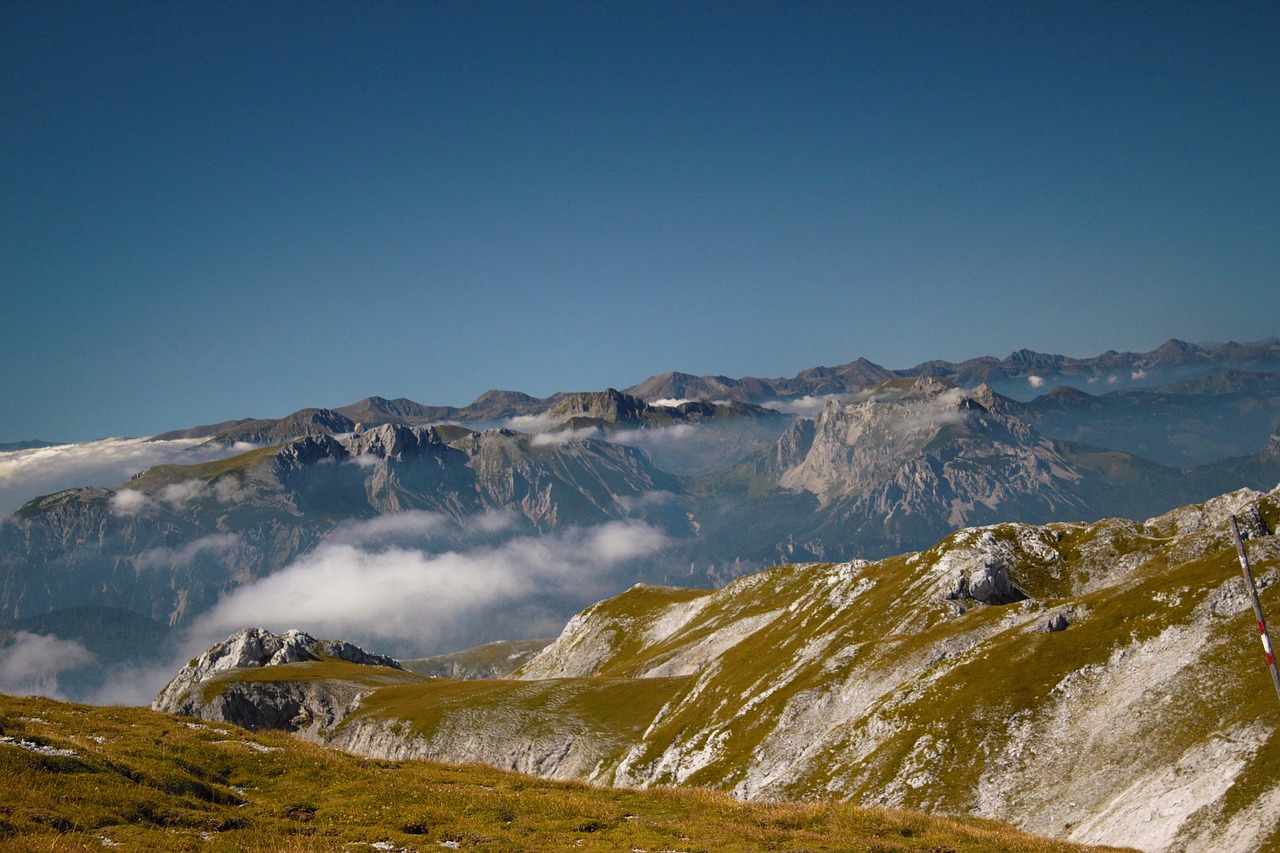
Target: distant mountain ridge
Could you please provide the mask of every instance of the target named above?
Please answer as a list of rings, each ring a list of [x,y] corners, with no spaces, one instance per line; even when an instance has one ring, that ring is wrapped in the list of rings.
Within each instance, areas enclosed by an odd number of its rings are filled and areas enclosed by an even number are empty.
[[[809,368],[790,378],[699,376],[676,372],[659,374],[619,391],[594,392],[634,398],[648,404],[690,401],[763,403],[860,392],[889,380],[925,376],[946,379],[965,388],[984,383],[1003,394],[1027,399],[1031,391],[1060,384],[1102,390],[1136,386],[1151,387],[1176,380],[1201,378],[1227,371],[1280,373],[1280,337],[1249,343],[1194,344],[1172,339],[1148,353],[1108,352],[1086,359],[1019,350],[1002,360],[988,355],[956,363],[943,360],[926,361],[912,368],[891,370],[863,358],[838,366]],[[207,438],[223,441],[279,441],[306,435],[347,432],[356,422],[371,427],[388,423],[413,426],[453,422],[482,424],[508,418],[537,415],[572,403],[584,393],[558,392],[542,399],[517,391],[490,390],[465,407],[425,405],[403,397],[390,399],[374,396],[332,409],[304,409],[280,419],[240,419],[157,434],[154,439]]]
[[[84,605],[126,609],[180,632],[246,586],[331,555],[352,529],[381,531],[358,546],[435,554],[437,549],[494,547],[504,537],[576,537],[602,525],[635,525],[662,541],[642,558],[607,570],[609,585],[635,581],[721,587],[746,573],[780,563],[874,559],[926,546],[960,527],[1007,521],[1033,523],[1148,516],[1240,487],[1271,489],[1280,479],[1280,372],[1223,368],[1221,353],[1261,366],[1280,342],[1210,348],[1175,343],[1142,357],[1106,353],[1097,364],[1215,364],[1216,373],[1182,375],[1165,385],[1095,393],[1062,385],[1022,402],[983,382],[968,388],[941,374],[943,362],[909,377],[860,360],[838,368],[814,368],[786,381],[716,379],[715,389],[764,394],[769,405],[728,399],[644,398],[617,388],[536,398],[516,392],[488,392],[465,410],[423,406],[406,399],[367,398],[342,409],[305,409],[281,419],[228,421],[171,435],[222,443],[219,452],[244,451],[209,463],[154,465],[125,482],[103,482],[32,498],[0,524],[0,625]],[[582,604],[586,583],[557,586],[548,581],[518,607],[457,623],[452,643],[394,650],[419,657],[488,641],[543,633]],[[1022,351],[1005,360],[976,360],[988,372],[1071,367],[1071,360]],[[429,515],[442,532],[402,540],[390,532],[421,525]],[[694,386],[672,373],[648,393],[692,392]],[[501,535],[471,536],[498,515],[505,526]],[[443,413],[477,420],[428,424]],[[542,622],[516,622],[537,611]]]
[[[115,489],[81,488],[31,500],[0,531],[0,620],[14,620],[82,603],[128,608],[168,626],[182,626],[213,606],[226,591],[271,575],[328,539],[341,525],[418,510],[463,521],[495,510],[511,514],[519,529],[535,534],[631,519],[654,525],[670,540],[661,554],[635,568],[634,579],[721,585],[750,570],[787,561],[875,558],[924,546],[958,527],[1010,519],[1031,523],[1116,516],[1143,517],[1235,487],[1269,488],[1280,480],[1280,430],[1258,442],[1253,453],[1184,471],[1124,453],[1046,437],[1026,416],[1027,407],[982,386],[966,392],[943,378],[890,379],[850,402],[829,401],[816,419],[797,419],[775,440],[725,470],[690,478],[670,474],[636,446],[613,441],[606,425],[665,423],[667,428],[637,426],[617,437],[681,428],[693,442],[722,416],[737,418],[735,405],[695,403],[655,407],[616,391],[562,398],[563,424],[590,423],[587,436],[575,431],[532,435],[504,428],[475,432],[459,427],[353,426],[351,433],[307,435],[212,463],[157,466]],[[747,410],[748,421],[780,419],[776,412]],[[333,423],[310,415],[293,423]]]
[[[57,442],[53,442],[41,440],[25,440],[22,441],[0,444],[0,452],[9,452],[59,446]]]
[[[890,370],[863,358],[839,366],[810,368],[791,378],[775,378],[700,376],[678,373],[659,374],[627,389],[628,393],[647,400],[674,398],[736,399],[753,402],[802,396],[854,393],[893,378],[932,377],[946,379],[965,387],[986,383],[1005,395],[1016,387],[1031,390],[1056,384],[1115,386],[1154,385],[1191,375],[1206,375],[1229,369],[1272,372],[1280,371],[1280,338],[1250,343],[1195,344],[1173,339],[1146,353],[1108,351],[1090,358],[1076,358],[1021,349],[1001,360],[987,355],[956,363],[937,359],[903,370]]]
[[[451,422],[481,424],[522,417],[543,416],[548,427],[581,428],[585,426],[649,428],[718,420],[777,420],[783,416],[775,410],[739,402],[723,403],[688,401],[670,405],[656,405],[611,388],[601,392],[560,393],[541,399],[515,392],[489,391],[468,407],[461,408],[421,405],[405,398],[390,400],[374,396],[337,409],[304,409],[280,419],[250,419],[225,422],[163,433],[153,437],[153,441],[202,438],[221,443],[275,444],[306,436],[335,435],[352,432],[357,427],[396,426],[417,427]]]

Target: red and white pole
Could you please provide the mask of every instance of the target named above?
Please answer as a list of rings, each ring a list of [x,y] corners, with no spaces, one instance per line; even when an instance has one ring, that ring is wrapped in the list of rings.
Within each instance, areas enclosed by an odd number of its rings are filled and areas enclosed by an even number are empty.
[[[1229,517],[1231,530],[1246,584],[1246,589],[1250,597],[1257,621],[1257,625],[1271,675],[1278,697],[1280,697],[1280,677],[1265,621],[1250,568],[1244,542],[1240,534],[1236,517],[1233,515]]]

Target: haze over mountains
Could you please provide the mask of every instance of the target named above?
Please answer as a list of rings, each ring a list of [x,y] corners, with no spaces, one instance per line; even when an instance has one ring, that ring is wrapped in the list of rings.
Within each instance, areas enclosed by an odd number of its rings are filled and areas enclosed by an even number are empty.
[[[392,655],[422,657],[492,640],[552,635],[575,610],[640,581],[718,587],[747,572],[786,562],[876,559],[928,547],[960,527],[1008,521],[1034,523],[1150,516],[1242,487],[1271,489],[1280,479],[1280,341],[1196,346],[1172,341],[1148,354],[1109,353],[1087,360],[1029,353],[890,371],[863,360],[779,379],[659,375],[628,389],[535,397],[493,390],[462,409],[371,397],[338,409],[306,409],[282,419],[233,420],[161,434],[152,440],[99,444],[97,456],[156,449],[136,478],[109,477],[27,500],[0,527],[0,623],[10,626],[10,659],[38,660],[37,644],[61,643],[45,670],[0,666],[0,686],[106,699],[127,683],[143,698],[172,662],[249,623],[368,641]],[[12,492],[39,482],[35,453],[52,468],[84,446],[13,451],[0,456],[0,479]],[[104,643],[89,621],[57,618],[57,614],[85,607],[116,614],[116,644]],[[163,635],[172,643],[119,643],[121,624],[140,636]]]

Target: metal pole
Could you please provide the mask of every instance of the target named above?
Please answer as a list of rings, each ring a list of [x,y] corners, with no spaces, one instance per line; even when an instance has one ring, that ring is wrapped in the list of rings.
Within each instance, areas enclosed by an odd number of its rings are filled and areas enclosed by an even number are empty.
[[[1257,621],[1258,628],[1273,682],[1276,689],[1278,698],[1280,698],[1280,675],[1273,652],[1254,581],[1252,576],[1244,543],[1239,531],[1236,516],[1229,516],[1231,530],[1246,584],[1246,589],[1250,597]]]

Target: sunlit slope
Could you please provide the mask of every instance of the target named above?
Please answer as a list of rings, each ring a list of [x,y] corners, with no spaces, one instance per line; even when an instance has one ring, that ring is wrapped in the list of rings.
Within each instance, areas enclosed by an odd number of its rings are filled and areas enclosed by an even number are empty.
[[[793,565],[751,575],[718,592],[641,586],[586,610],[513,680],[473,684],[438,681],[376,689],[325,739],[369,755],[481,761],[544,775],[626,785],[694,784],[733,792],[739,799],[836,800],[997,817],[1037,833],[1151,849],[1249,850],[1280,841],[1280,744],[1274,735],[1280,710],[1266,672],[1225,519],[1234,512],[1274,530],[1280,522],[1280,495],[1240,491],[1148,521],[1108,520],[1094,524],[1002,525],[959,531],[927,551],[872,563]],[[1268,611],[1280,613],[1280,539],[1262,534],[1248,541]]]
[[[1026,836],[990,821],[941,819],[900,811],[867,811],[848,806],[741,804],[723,795],[697,790],[619,790],[543,781],[482,767],[363,759],[273,732],[251,733],[227,724],[205,725],[139,709],[90,707],[0,695],[0,851],[104,849],[225,851],[230,850],[316,851],[461,849],[492,851],[568,849],[603,850],[808,851],[866,849],[887,853],[936,850],[1044,853],[1084,849]]]

